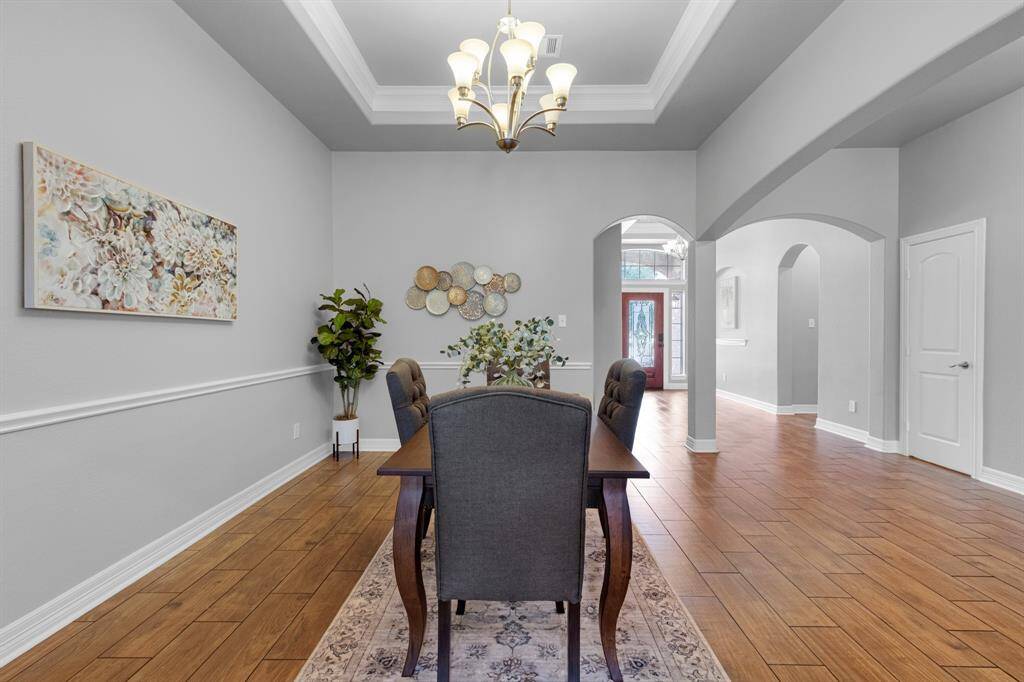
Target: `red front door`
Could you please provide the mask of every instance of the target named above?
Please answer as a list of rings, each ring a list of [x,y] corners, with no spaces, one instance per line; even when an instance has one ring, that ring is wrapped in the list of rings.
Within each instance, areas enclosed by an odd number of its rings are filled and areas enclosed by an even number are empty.
[[[664,331],[663,320],[664,296],[660,293],[622,293],[622,355],[638,362],[647,374],[647,388],[662,388],[663,384]]]

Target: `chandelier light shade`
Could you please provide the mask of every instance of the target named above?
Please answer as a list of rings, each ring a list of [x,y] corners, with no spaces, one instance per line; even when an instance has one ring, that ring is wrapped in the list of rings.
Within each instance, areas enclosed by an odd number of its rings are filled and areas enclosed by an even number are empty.
[[[513,16],[509,0],[507,14],[499,19],[494,39],[490,45],[479,38],[469,38],[459,43],[459,50],[449,55],[447,60],[456,84],[448,93],[458,129],[475,126],[487,127],[495,134],[497,147],[508,153],[517,148],[521,134],[527,130],[538,130],[554,136],[560,115],[566,109],[570,88],[578,70],[573,65],[562,63],[547,67],[546,74],[553,92],[540,96],[540,109],[524,116],[523,109],[528,89],[537,66],[539,51],[545,35],[545,26],[535,21],[521,21]],[[492,86],[491,75],[496,50],[505,62],[506,78],[505,101],[498,101],[499,86],[496,91]],[[475,106],[487,117],[483,120],[470,120],[470,111]],[[530,123],[543,115],[544,125]]]

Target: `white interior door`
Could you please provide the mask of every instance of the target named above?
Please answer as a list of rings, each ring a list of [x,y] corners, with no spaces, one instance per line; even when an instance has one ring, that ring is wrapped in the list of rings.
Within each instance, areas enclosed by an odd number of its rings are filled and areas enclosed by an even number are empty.
[[[979,405],[978,332],[984,321],[978,294],[983,286],[983,268],[978,266],[979,249],[983,254],[983,224],[979,222],[904,239],[905,303],[907,453],[912,456],[972,475],[976,474],[976,449],[980,443]]]

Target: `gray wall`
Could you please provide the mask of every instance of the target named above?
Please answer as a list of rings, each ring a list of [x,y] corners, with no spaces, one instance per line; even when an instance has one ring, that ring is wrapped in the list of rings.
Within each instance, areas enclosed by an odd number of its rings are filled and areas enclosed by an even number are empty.
[[[315,294],[331,286],[330,153],[172,2],[5,2],[0,3],[4,109],[0,131],[0,413],[5,414],[317,364],[307,341],[315,320]],[[331,383],[322,373],[0,436],[0,626],[5,625],[327,441]],[[239,228],[239,320],[233,323],[28,310],[22,309],[22,238],[20,141],[34,140],[74,158],[234,222]],[[292,423],[302,422],[302,438],[292,440]]]
[[[491,265],[497,272],[514,271],[522,275],[523,289],[510,296],[506,322],[531,316],[567,314],[568,326],[557,330],[560,348],[574,362],[593,363],[593,273],[595,236],[624,217],[641,214],[656,214],[685,227],[694,223],[694,156],[693,152],[537,152],[504,156],[493,152],[343,153],[334,153],[335,280],[346,287],[364,282],[384,301],[385,328],[381,343],[386,360],[406,355],[421,361],[445,361],[439,350],[467,332],[471,324],[452,311],[440,319],[405,307],[404,295],[418,266],[425,264],[447,267],[460,260]],[[395,438],[396,433],[382,376],[369,385],[359,404],[362,434],[368,438]],[[557,371],[553,376],[553,387],[589,395],[594,384],[589,368]],[[429,393],[451,389],[456,383],[455,369],[425,368]]]
[[[869,243],[845,230],[815,221],[787,219],[757,223],[732,232],[717,241],[717,263],[719,276],[738,275],[738,328],[727,330],[718,322],[717,337],[747,339],[747,346],[717,346],[717,385],[720,389],[772,404],[777,404],[778,387],[778,304],[779,264],[791,247],[802,243],[812,247],[820,256],[820,285],[818,322],[819,370],[817,403],[820,418],[860,429],[868,429],[868,319]],[[847,403],[850,399],[858,402],[857,413],[848,412]]]
[[[900,161],[900,230],[903,237],[980,218],[986,219],[986,310],[984,398],[984,465],[997,470],[1024,477],[1024,355],[1021,348],[1024,335],[1024,269],[1020,266],[1024,259],[1024,89],[1018,90],[902,147]]]
[[[819,313],[819,293],[820,259],[814,248],[806,248],[800,254],[791,269],[792,295],[788,322],[792,331],[790,351],[791,349],[792,405],[816,405],[818,382],[818,329],[809,327],[809,320],[814,319],[816,324]]]
[[[621,294],[622,290],[621,273],[622,254],[621,225],[616,223],[596,237],[593,244],[594,252],[593,275],[594,336],[593,363],[596,369],[593,373],[593,390],[592,399],[598,403],[604,392],[606,373],[601,371],[622,357],[622,319]]]

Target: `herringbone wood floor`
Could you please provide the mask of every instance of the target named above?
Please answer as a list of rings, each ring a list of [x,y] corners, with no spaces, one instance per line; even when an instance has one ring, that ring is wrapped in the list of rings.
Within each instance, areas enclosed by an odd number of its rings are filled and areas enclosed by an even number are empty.
[[[1024,680],[1024,498],[915,460],[872,452],[846,439],[815,431],[810,417],[775,417],[735,403],[719,401],[719,455],[690,455],[685,449],[686,395],[677,391],[647,394],[635,449],[654,476],[630,489],[633,517],[667,577],[695,617],[733,680]],[[0,670],[0,680],[245,680],[292,679],[390,528],[397,481],[373,476],[382,454],[365,454],[360,462],[326,460],[274,492],[209,536]]]

